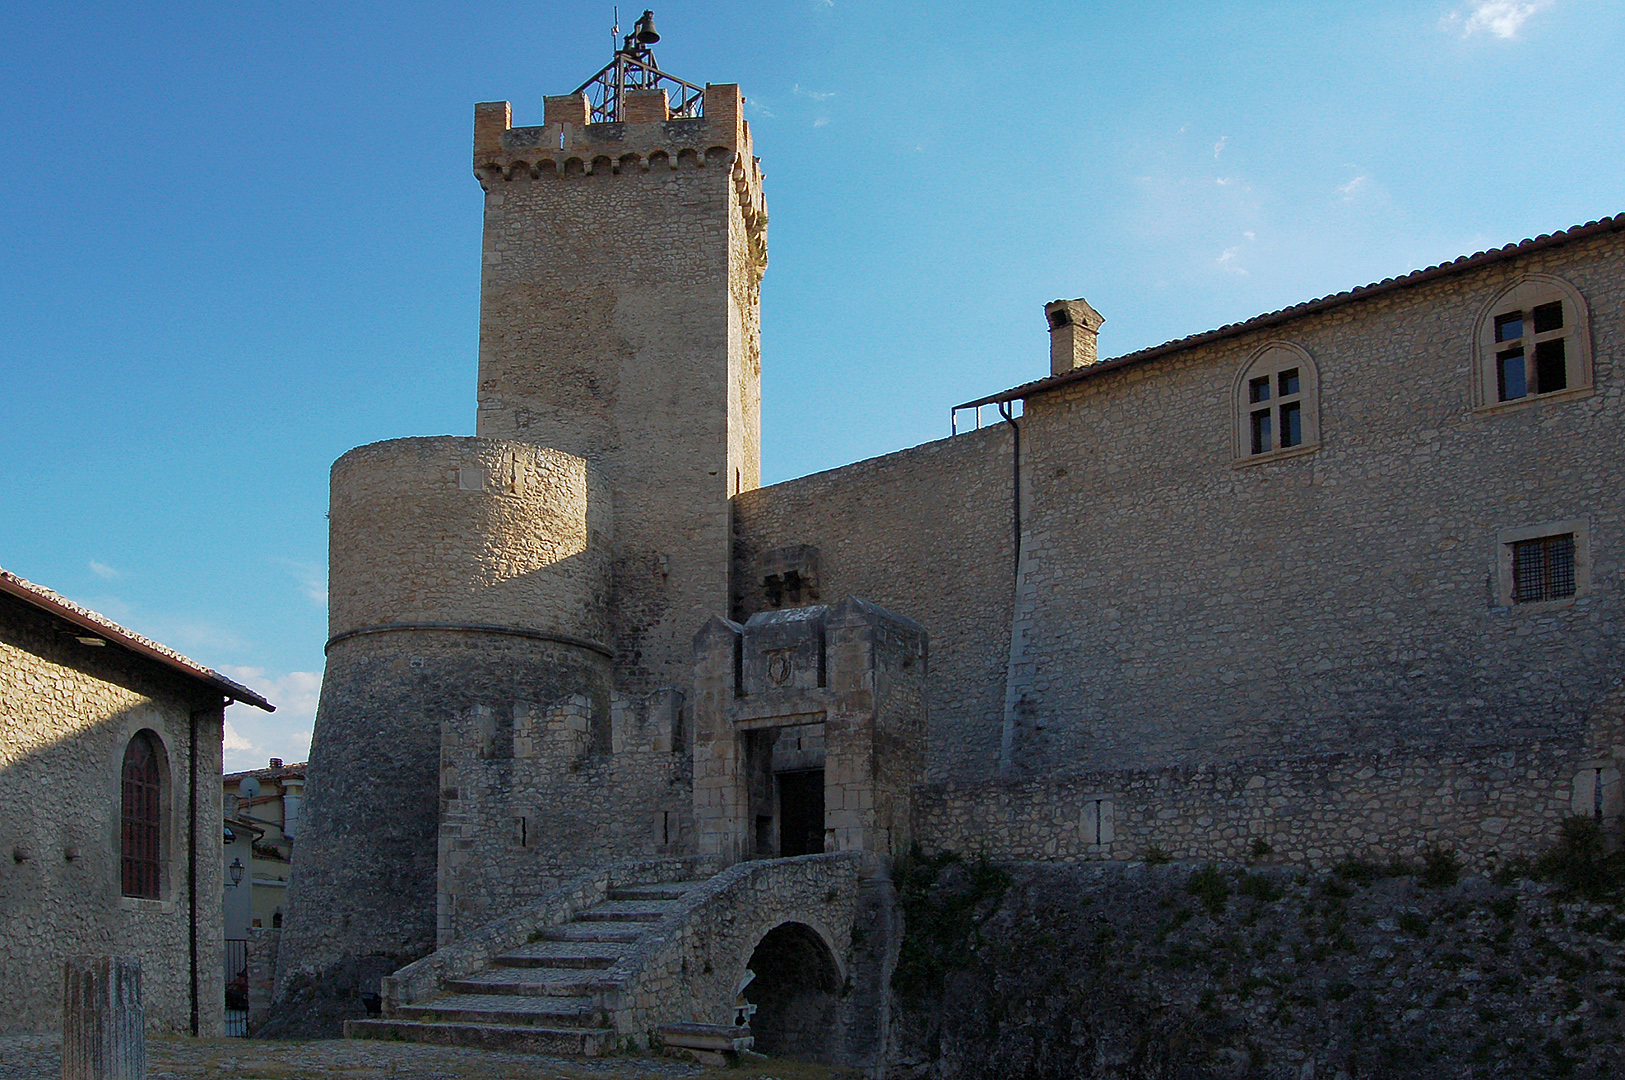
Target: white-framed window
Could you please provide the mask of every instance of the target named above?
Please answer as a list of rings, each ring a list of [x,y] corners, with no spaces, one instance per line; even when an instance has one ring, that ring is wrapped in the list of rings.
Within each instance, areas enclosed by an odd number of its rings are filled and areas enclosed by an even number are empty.
[[[1587,306],[1577,290],[1563,280],[1549,275],[1530,275],[1504,290],[1481,311],[1475,335],[1474,402],[1476,408],[1494,409],[1589,392],[1592,380],[1589,317]]]
[[[1567,605],[1589,593],[1591,574],[1588,523],[1586,519],[1572,519],[1503,530],[1497,534],[1496,562],[1497,605],[1506,608],[1543,608]]]
[[[1234,436],[1234,457],[1238,465],[1314,450],[1320,444],[1318,372],[1308,353],[1300,347],[1286,342],[1272,342],[1256,350],[1239,372],[1233,390]]]

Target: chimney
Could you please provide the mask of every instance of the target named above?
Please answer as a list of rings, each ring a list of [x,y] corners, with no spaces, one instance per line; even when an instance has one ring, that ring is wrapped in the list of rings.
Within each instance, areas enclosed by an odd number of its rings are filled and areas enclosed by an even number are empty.
[[[1055,300],[1044,306],[1050,334],[1051,376],[1060,375],[1097,361],[1097,332],[1104,319],[1083,298],[1071,300]]]

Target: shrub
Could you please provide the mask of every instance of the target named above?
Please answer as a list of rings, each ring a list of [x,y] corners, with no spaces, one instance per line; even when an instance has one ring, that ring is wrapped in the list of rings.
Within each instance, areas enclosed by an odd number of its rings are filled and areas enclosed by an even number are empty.
[[[940,996],[946,971],[963,963],[971,948],[978,942],[978,924],[999,906],[1011,882],[1010,876],[983,858],[969,864],[956,854],[947,852],[928,858],[916,847],[894,864],[893,876],[904,915],[904,935],[892,981],[893,988],[903,997],[915,1000]],[[955,872],[943,879],[951,867]]]
[[[1601,901],[1618,898],[1625,883],[1625,853],[1610,854],[1605,851],[1602,830],[1596,821],[1584,817],[1571,817],[1563,820],[1558,843],[1535,863],[1536,873],[1543,878],[1557,881],[1570,895],[1578,895],[1592,901]]]
[[[1162,865],[1170,862],[1170,856],[1161,846],[1153,843],[1145,849],[1143,860],[1147,865]]]
[[[1255,838],[1252,842],[1250,850],[1251,857],[1255,859],[1262,859],[1273,853],[1273,847],[1262,838]]]
[[[1337,863],[1333,868],[1333,874],[1344,881],[1363,886],[1371,885],[1379,875],[1379,869],[1375,864],[1361,860],[1349,858]]]
[[[1441,888],[1455,885],[1459,881],[1462,867],[1460,860],[1454,851],[1439,845],[1432,845],[1422,853],[1422,868],[1418,878],[1418,884],[1430,888]]]
[[[1279,899],[1282,895],[1282,890],[1268,877],[1262,874],[1252,873],[1244,876],[1240,882],[1238,891],[1241,895],[1253,898],[1263,902],[1269,902]]]
[[[1397,917],[1397,924],[1399,929],[1414,936],[1419,937],[1425,936],[1429,923],[1427,919],[1419,913],[1414,911],[1404,911]]]
[[[1193,873],[1187,882],[1186,891],[1199,899],[1210,914],[1216,915],[1224,913],[1231,891],[1228,881],[1214,866],[1209,865]]]

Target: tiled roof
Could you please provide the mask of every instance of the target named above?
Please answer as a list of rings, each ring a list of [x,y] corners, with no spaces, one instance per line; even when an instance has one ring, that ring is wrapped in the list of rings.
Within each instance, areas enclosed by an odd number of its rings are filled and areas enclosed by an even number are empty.
[[[223,781],[233,781],[251,777],[261,781],[285,778],[304,778],[309,762],[299,762],[277,766],[224,774]]]
[[[1150,360],[1191,347],[1208,343],[1279,324],[1306,315],[1467,271],[1518,256],[1607,233],[1625,230],[1625,213],[1480,252],[1396,277],[1283,308],[1238,322],[1021,385],[953,407],[958,409],[1022,399],[1110,371]]]
[[[81,606],[50,590],[0,569],[0,594],[10,595],[111,643],[214,687],[225,697],[273,712],[275,707],[254,691],[190,659],[159,643],[120,626],[104,616]]]

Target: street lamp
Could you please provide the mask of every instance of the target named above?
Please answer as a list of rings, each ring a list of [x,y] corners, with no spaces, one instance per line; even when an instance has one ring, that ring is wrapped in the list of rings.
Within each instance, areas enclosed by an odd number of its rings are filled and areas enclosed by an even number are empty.
[[[239,858],[235,858],[228,868],[230,879],[230,884],[234,887],[239,886],[243,877],[245,867]]]

